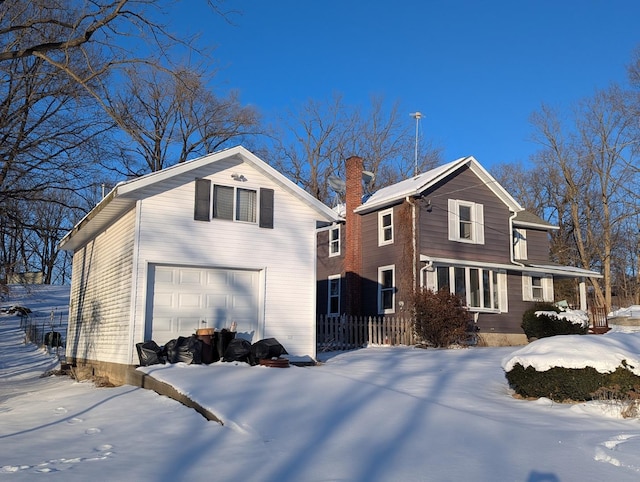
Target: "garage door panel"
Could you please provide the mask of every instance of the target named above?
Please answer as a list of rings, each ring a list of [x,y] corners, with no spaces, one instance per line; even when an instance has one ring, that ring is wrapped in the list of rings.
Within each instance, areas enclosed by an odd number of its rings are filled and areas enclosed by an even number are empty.
[[[199,294],[191,293],[187,293],[181,292],[178,296],[179,301],[178,306],[179,309],[185,309],[187,310],[195,308],[199,311],[202,306],[202,298]]]
[[[228,286],[228,280],[229,276],[227,271],[223,271],[211,272],[212,271],[206,273],[206,283],[209,288],[222,288]]]
[[[237,335],[250,340],[257,333],[259,310],[259,271],[161,266],[151,266],[156,272],[150,278],[154,280],[152,291],[153,300],[149,325],[152,338],[160,345],[179,336],[189,336],[198,328],[204,326],[220,329],[230,327],[232,322],[237,322]]]
[[[231,273],[229,284],[235,289],[243,289],[245,290],[254,288],[255,278],[250,272],[242,273],[244,272],[237,272],[235,273]]]
[[[179,274],[179,283],[182,285],[198,285],[202,284],[202,278],[203,274],[200,270],[192,269],[180,269]]]
[[[175,301],[175,297],[173,293],[167,292],[155,292],[155,303],[157,307],[164,308],[170,308],[176,306]]]
[[[175,324],[173,318],[157,317],[154,320],[154,329],[158,331],[171,332],[175,330]]]
[[[179,317],[177,320],[177,328],[182,335],[180,336],[189,336],[194,333],[196,329],[200,327],[201,320],[197,317]]]
[[[157,267],[155,271],[155,279],[156,283],[172,284],[174,277],[174,269],[165,267]]]

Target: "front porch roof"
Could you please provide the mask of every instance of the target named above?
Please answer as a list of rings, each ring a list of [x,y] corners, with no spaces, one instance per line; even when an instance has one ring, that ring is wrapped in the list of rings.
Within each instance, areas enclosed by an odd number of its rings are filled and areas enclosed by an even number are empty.
[[[527,265],[521,264],[501,263],[497,263],[463,260],[450,258],[436,257],[420,254],[420,262],[430,262],[451,265],[466,266],[493,269],[498,269],[528,273],[539,273],[552,274],[561,278],[580,278],[585,277],[600,278],[604,277],[600,273],[582,268],[561,265],[552,263],[546,264],[533,264]]]

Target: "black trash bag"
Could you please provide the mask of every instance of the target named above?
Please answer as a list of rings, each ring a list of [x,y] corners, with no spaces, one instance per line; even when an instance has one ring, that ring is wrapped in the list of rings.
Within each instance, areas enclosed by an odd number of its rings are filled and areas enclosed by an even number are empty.
[[[62,345],[62,338],[60,333],[58,332],[53,331],[45,333],[45,339],[44,341],[46,346],[51,347],[61,347]]]
[[[216,331],[214,334],[214,344],[215,348],[214,352],[217,352],[218,359],[223,358],[225,354],[231,340],[235,339],[236,332],[232,332],[225,328],[220,331]]]
[[[223,361],[228,362],[239,361],[248,363],[252,365],[256,364],[251,352],[251,343],[246,340],[238,338],[230,341],[224,354]]]
[[[165,344],[165,349],[167,360],[171,363],[175,363],[182,362],[188,364],[201,364],[202,360],[201,356],[202,350],[202,342],[195,335],[188,337],[183,337],[181,336],[176,339],[171,340]]]
[[[258,341],[251,346],[251,350],[253,357],[257,360],[276,358],[284,354],[288,354],[285,348],[274,338],[269,338]]]
[[[166,364],[166,358],[163,353],[163,348],[159,347],[153,340],[149,340],[144,342],[135,344],[138,354],[141,366],[147,366],[157,364]]]

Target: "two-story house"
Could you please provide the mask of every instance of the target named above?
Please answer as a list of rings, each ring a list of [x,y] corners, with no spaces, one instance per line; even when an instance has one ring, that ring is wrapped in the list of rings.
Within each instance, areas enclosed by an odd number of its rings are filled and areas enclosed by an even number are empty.
[[[414,290],[423,287],[434,290],[447,289],[461,296],[477,320],[484,342],[495,345],[527,343],[520,326],[523,312],[538,301],[554,301],[554,280],[570,278],[575,280],[576,294],[575,303],[586,310],[585,278],[602,276],[594,271],[554,264],[549,259],[549,232],[557,228],[525,210],[473,157],[465,157],[379,190],[363,197],[362,175],[363,161],[356,156],[346,160],[346,190],[343,221],[326,227],[318,233],[318,313],[333,315],[404,315],[409,308],[409,301]]]

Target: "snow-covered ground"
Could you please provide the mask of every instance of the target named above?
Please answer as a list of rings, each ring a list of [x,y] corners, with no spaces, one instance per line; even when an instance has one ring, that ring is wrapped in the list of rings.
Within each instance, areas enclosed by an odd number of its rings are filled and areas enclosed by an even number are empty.
[[[148,374],[172,384],[224,420],[224,427],[165,397],[135,387],[100,388],[63,377],[39,375],[57,366],[55,357],[24,342],[17,316],[0,315],[0,480],[118,480],[162,481],[185,480],[245,481],[555,481],[640,481],[640,420],[619,418],[616,410],[599,402],[564,405],[545,400],[527,401],[513,398],[502,369],[516,356],[534,363],[563,354],[562,346],[547,347],[548,340],[540,340],[524,348],[479,348],[452,350],[401,348],[370,348],[328,355],[323,366],[274,368],[220,362],[208,366],[178,364],[143,368]],[[591,343],[585,356],[624,349],[623,357],[638,356],[638,335],[617,332],[600,336],[566,337],[567,350],[584,341]],[[21,302],[43,314],[58,305],[55,287],[34,292]],[[536,344],[546,355],[534,354]]]

